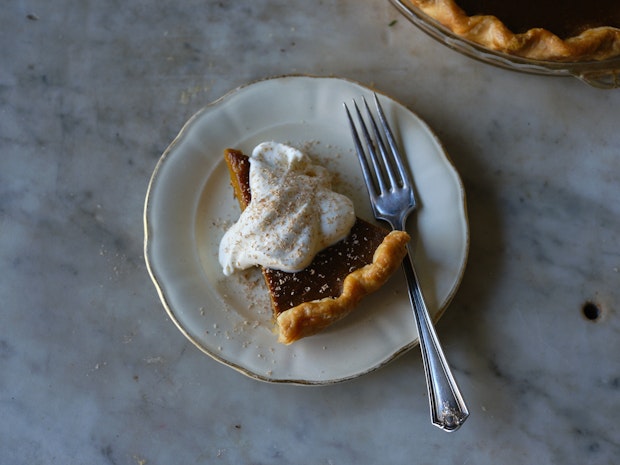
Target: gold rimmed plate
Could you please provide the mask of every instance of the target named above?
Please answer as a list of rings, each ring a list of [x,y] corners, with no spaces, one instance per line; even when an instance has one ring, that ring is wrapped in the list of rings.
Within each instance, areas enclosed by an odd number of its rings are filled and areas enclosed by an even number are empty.
[[[365,299],[350,316],[318,335],[303,339],[289,346],[279,344],[273,330],[269,300],[260,272],[256,269],[225,277],[217,260],[219,242],[226,229],[239,216],[239,208],[233,196],[223,155],[224,148],[233,147],[248,153],[260,142],[270,140],[288,143],[304,150],[334,173],[334,188],[352,198],[358,216],[370,220],[372,215],[341,103],[363,96],[371,97],[373,90],[346,79],[302,76],[286,76],[254,82],[236,89],[201,110],[188,121],[160,159],[151,178],[145,202],[145,255],[147,267],[164,306],[172,320],[185,336],[209,356],[249,376],[263,381],[305,384],[328,384],[350,379],[379,368],[418,343],[417,334],[403,275],[397,273],[383,289]],[[458,175],[436,136],[422,120],[404,106],[382,94],[378,95],[407,155],[420,201],[420,209],[407,226],[415,242],[415,257],[422,285],[434,320],[440,317],[455,293],[461,280],[467,257],[469,238],[464,191]]]

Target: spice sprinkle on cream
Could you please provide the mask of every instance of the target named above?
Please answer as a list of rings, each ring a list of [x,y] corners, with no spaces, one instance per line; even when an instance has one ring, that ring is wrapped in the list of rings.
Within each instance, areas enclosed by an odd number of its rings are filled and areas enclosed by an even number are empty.
[[[309,156],[294,147],[275,142],[264,142],[255,147],[250,157],[250,173],[249,177],[251,201],[241,214],[238,220],[225,234],[220,243],[219,260],[225,275],[230,275],[236,270],[246,269],[258,265],[287,272],[300,271],[308,266],[319,251],[345,238],[348,234],[356,220],[353,204],[350,199],[331,190],[331,176],[323,166],[313,164]]]

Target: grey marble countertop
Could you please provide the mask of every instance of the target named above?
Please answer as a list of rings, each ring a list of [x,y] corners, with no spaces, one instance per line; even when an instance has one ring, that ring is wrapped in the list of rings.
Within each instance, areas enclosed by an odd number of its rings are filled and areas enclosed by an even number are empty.
[[[432,40],[399,16],[387,0],[341,1],[172,2],[38,1],[7,3],[0,18],[0,300],[0,463],[5,464],[436,464],[615,464],[620,456],[620,321],[620,92],[594,89],[573,78],[553,78],[514,73],[471,60]],[[305,74],[350,78],[393,95],[427,121],[442,140],[465,184],[471,232],[469,262],[458,294],[436,327],[472,414],[460,431],[448,434],[430,425],[421,360],[417,348],[376,372],[345,383],[320,387],[265,384],[246,377],[200,353],[170,322],[148,275],[143,255],[143,207],[148,181],[160,155],[193,112],[238,86],[270,75]],[[598,318],[587,319],[583,308],[600,310]]]

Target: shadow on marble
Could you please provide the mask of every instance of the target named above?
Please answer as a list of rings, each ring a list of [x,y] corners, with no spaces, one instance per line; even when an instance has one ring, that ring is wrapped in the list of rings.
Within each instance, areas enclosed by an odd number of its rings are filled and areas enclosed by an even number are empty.
[[[488,333],[494,329],[485,324],[485,314],[502,310],[494,307],[495,290],[505,266],[505,236],[502,224],[500,200],[493,181],[486,178],[491,175],[476,155],[476,150],[461,139],[443,135],[444,142],[456,168],[460,174],[465,188],[470,230],[470,246],[468,260],[463,279],[454,299],[436,327],[457,379],[475,377],[477,372],[486,372],[490,367],[480,365],[489,363],[486,355],[493,350],[493,335]],[[481,405],[492,396],[501,409],[510,409],[510,399],[502,399],[500,392],[464,392],[470,406]],[[459,355],[459,359],[451,358],[452,352]],[[471,384],[473,380],[464,380],[464,384]]]

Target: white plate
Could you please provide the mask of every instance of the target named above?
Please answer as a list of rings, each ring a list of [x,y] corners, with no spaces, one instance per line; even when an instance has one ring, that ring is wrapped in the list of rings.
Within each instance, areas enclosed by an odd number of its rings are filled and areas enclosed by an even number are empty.
[[[350,316],[318,335],[303,339],[289,346],[278,344],[273,330],[268,296],[258,269],[225,278],[217,261],[218,245],[226,227],[238,217],[239,209],[233,195],[222,151],[229,146],[249,153],[255,145],[266,140],[286,142],[304,149],[336,174],[335,188],[353,198],[358,216],[372,218],[342,103],[373,95],[371,90],[351,81],[335,78],[289,76],[264,80],[238,88],[200,111],[189,120],[158,162],[148,189],[145,207],[145,255],[148,269],[168,314],[181,331],[205,353],[251,377],[266,381],[308,384],[326,384],[353,378],[380,367],[418,343],[417,335],[403,276],[398,272],[383,289],[367,298]],[[380,99],[405,152],[416,184],[420,208],[409,223],[409,231],[415,241],[415,260],[429,308],[436,321],[452,298],[460,282],[467,258],[469,237],[463,187],[457,174],[436,137],[423,121],[405,107],[381,94]]]

